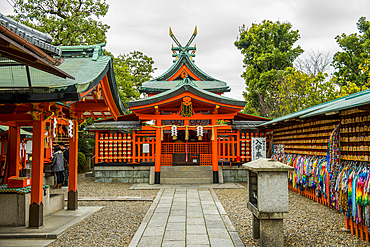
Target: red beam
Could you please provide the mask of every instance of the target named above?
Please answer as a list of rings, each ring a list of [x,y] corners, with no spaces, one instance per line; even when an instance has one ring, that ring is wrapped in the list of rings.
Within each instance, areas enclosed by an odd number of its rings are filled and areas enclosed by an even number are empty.
[[[108,111],[108,106],[104,103],[86,103],[78,102],[80,103],[76,103],[74,109],[76,111]]]
[[[2,122],[9,121],[33,121],[32,116],[29,114],[0,114],[0,121],[4,121]]]

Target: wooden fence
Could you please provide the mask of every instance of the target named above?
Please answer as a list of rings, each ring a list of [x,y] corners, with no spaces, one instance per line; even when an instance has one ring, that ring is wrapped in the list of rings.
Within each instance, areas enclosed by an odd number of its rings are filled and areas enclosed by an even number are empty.
[[[131,134],[113,133],[98,133],[96,141],[96,162],[105,162],[109,163],[118,162],[136,163],[147,162],[155,162],[155,132],[151,131],[138,131]],[[242,163],[247,162],[251,160],[251,137],[264,137],[264,133],[241,133],[237,130],[229,131],[218,132],[217,138],[218,148],[218,159],[222,164]],[[162,142],[162,146],[161,165],[172,165],[172,153],[179,153],[199,154],[200,160],[200,165],[211,165],[211,142],[192,142],[184,143]],[[267,138],[267,143],[270,141]]]

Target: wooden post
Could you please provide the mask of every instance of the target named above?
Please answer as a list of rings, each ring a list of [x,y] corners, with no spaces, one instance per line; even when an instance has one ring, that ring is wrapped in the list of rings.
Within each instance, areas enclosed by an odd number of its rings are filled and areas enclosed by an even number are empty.
[[[99,162],[99,145],[100,147],[99,138],[99,133],[97,130],[95,133],[95,164],[98,164]]]
[[[132,162],[135,163],[136,161],[136,130],[134,130],[132,134],[132,143],[131,141],[132,145],[131,143],[132,147],[131,145],[132,151]]]
[[[160,184],[160,179],[161,161],[161,130],[160,128],[156,128],[156,140],[155,157],[155,184]]]
[[[73,124],[73,137],[69,139],[69,172],[68,205],[68,210],[74,210],[78,209],[78,198],[77,183],[78,175],[77,177],[78,161],[78,123],[76,120],[72,120]]]
[[[9,147],[8,151],[8,155],[9,173],[9,177],[14,176],[18,177],[19,175],[19,164],[20,158],[19,160],[20,144],[20,127],[21,126],[18,125],[14,126],[9,126],[9,130],[8,134],[9,138],[8,147]]]
[[[211,135],[212,153],[212,158],[213,176],[213,183],[219,183],[218,172],[218,154],[217,135],[217,127],[214,127],[213,140]],[[211,122],[212,125],[216,125],[217,123],[217,119],[212,119]],[[211,134],[212,136],[212,133]]]
[[[43,181],[44,159],[44,137],[45,123],[43,119],[43,114],[40,114],[40,121],[33,121],[32,158],[31,183],[31,201],[29,215],[29,227],[34,227],[38,228],[43,226]]]

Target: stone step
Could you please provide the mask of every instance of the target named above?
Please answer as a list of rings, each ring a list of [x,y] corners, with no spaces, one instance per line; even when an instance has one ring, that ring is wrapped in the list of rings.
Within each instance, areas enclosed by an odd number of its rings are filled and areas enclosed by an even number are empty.
[[[213,174],[211,169],[211,171],[161,171],[161,177],[166,178],[193,178],[191,177],[198,178],[205,178],[212,177]]]
[[[212,171],[212,166],[162,166],[161,169],[161,171]]]
[[[207,184],[213,182],[213,172],[212,166],[169,166],[165,167],[161,167],[161,174],[160,176],[161,180],[161,184]]]
[[[212,177],[208,178],[162,178],[161,176],[160,183],[163,184],[211,184],[213,183],[213,179]]]

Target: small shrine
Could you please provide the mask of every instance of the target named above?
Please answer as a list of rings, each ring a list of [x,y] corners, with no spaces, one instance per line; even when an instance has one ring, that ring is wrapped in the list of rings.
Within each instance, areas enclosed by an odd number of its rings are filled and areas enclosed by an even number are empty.
[[[241,113],[245,106],[246,102],[224,96],[222,94],[231,90],[226,82],[213,78],[197,67],[194,61],[197,46],[192,44],[197,34],[196,28],[186,45],[182,45],[176,38],[171,29],[169,34],[175,44],[172,48],[173,65],[166,72],[154,79],[143,83],[139,91],[149,96],[136,101],[128,102],[128,106],[132,113],[118,117],[117,121],[108,120],[98,121],[87,129],[96,132],[95,152],[95,165],[100,166],[146,166],[154,166],[154,183],[159,185],[162,166],[211,166],[213,173],[213,183],[219,183],[219,166],[240,164],[251,160],[251,138],[257,137],[266,138],[267,130],[259,131],[256,126],[269,120],[267,118]],[[144,176],[143,182],[147,182]]]

